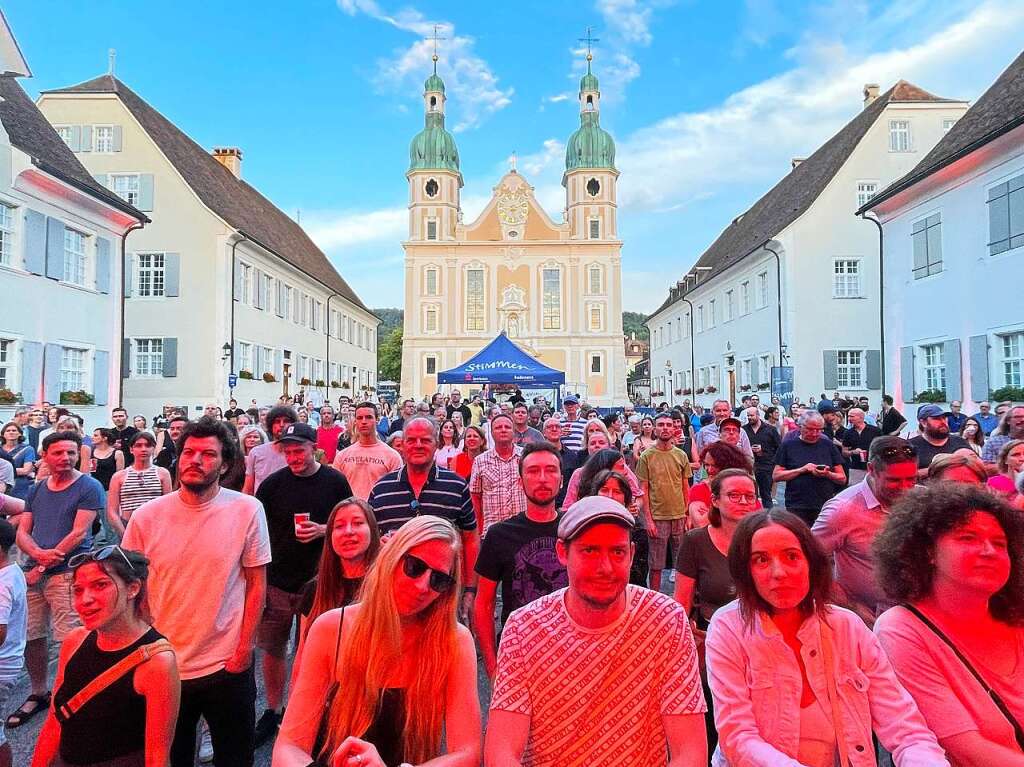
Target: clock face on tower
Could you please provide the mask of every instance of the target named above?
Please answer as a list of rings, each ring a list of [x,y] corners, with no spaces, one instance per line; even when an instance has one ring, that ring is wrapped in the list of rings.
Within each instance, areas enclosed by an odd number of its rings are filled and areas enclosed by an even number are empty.
[[[433,179],[429,179],[425,185],[425,192],[427,196],[432,198],[436,196],[439,190],[438,183]]]

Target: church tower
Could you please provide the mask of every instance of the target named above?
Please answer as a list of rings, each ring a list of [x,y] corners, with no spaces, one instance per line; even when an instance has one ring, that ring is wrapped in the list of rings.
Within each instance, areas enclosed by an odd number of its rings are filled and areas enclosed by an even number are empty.
[[[619,174],[615,167],[615,148],[613,138],[599,125],[600,93],[598,79],[591,71],[592,54],[587,50],[587,71],[581,80],[579,93],[581,126],[572,134],[567,144],[565,170],[561,184],[566,188],[566,215],[570,230],[570,238],[574,240],[618,240],[616,213],[616,184]]]
[[[437,53],[433,55],[434,71],[424,84],[425,127],[413,139],[410,146],[410,164],[407,176],[409,187],[409,241],[453,241],[460,214],[460,190],[464,183],[459,167],[459,157],[454,138],[445,128],[445,86],[437,71]]]

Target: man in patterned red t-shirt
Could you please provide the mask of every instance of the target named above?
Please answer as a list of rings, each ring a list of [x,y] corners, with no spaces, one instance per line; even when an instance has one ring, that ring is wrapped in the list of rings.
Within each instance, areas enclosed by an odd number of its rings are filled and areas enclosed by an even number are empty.
[[[485,764],[492,767],[516,764],[526,767],[707,767],[707,746],[703,713],[706,709],[699,676],[696,652],[687,617],[678,604],[664,594],[628,585],[633,549],[630,538],[633,516],[610,497],[594,496],[579,500],[566,511],[558,527],[557,555],[568,570],[569,586],[537,600],[511,614],[502,636],[485,744]]]

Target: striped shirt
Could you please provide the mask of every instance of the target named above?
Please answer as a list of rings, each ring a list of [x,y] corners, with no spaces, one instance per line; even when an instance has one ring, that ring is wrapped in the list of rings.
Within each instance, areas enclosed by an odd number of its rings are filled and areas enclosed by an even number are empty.
[[[136,470],[130,466],[125,469],[125,474],[120,488],[118,513],[123,520],[127,521],[135,510],[139,508],[142,504],[163,494],[163,490],[156,466],[151,466],[141,471]]]
[[[569,434],[560,438],[563,450],[577,451],[583,448],[583,438],[586,425],[586,420],[580,417],[575,420],[569,420],[567,415],[563,414],[559,416],[562,426],[569,425]]]
[[[419,515],[433,515],[449,520],[459,531],[471,531],[476,529],[476,518],[466,482],[455,473],[432,465],[426,482],[416,497],[408,480],[407,467],[383,475],[374,485],[367,500],[373,509],[382,534],[393,532],[406,522]]]

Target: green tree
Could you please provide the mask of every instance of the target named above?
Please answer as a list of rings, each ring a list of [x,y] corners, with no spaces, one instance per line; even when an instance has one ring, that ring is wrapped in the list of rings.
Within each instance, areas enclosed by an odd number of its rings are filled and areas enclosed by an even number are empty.
[[[649,330],[644,323],[647,318],[644,314],[626,311],[622,314],[623,330],[625,337],[630,337],[631,333],[635,333],[638,340],[649,340]]]
[[[378,381],[386,380],[400,383],[401,377],[401,371],[403,336],[403,331],[402,327],[396,327],[391,332],[378,346]]]

